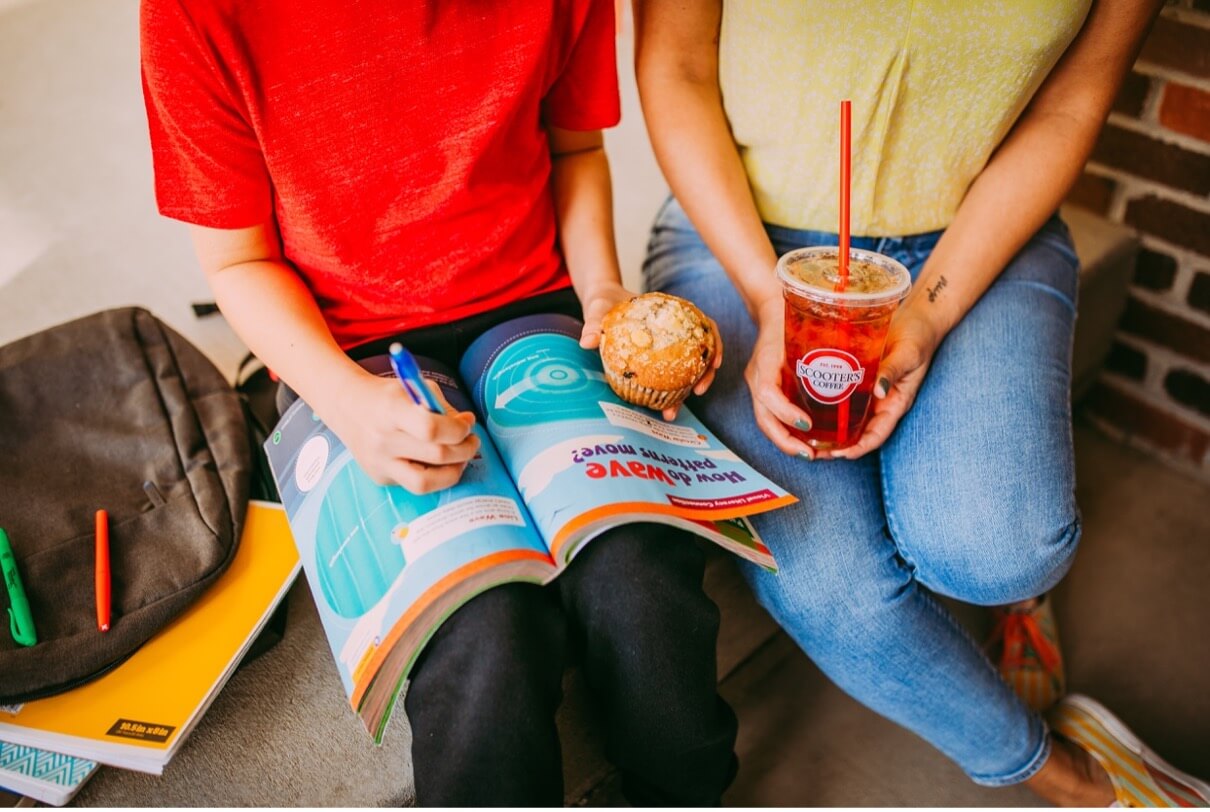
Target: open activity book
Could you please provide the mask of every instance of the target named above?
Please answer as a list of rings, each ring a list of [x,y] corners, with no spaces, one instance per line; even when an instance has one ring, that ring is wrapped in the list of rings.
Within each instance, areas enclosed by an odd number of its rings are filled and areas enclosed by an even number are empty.
[[[451,405],[469,409],[467,390],[472,394],[482,448],[457,485],[439,493],[415,495],[400,487],[376,485],[361,469],[341,442],[301,400],[286,411],[265,446],[305,571],[345,689],[368,731],[380,742],[400,690],[425,641],[456,608],[489,587],[509,581],[550,582],[595,535],[626,522],[659,522],[688,529],[766,568],[775,569],[774,560],[745,517],[795,502],[795,498],[762,476],[725,447],[684,408],[673,423],[619,400],[606,382],[598,353],[579,348],[580,322],[565,316],[523,317],[495,327],[476,340],[462,357],[459,378],[440,364],[418,357],[425,377],[439,383]],[[361,361],[370,372],[392,375],[387,355]]]

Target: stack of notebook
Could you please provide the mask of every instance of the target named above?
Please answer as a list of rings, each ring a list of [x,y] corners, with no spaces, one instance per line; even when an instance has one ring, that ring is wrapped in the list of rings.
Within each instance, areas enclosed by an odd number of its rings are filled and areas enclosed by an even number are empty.
[[[299,560],[284,513],[278,504],[252,502],[249,507],[239,548],[229,569],[197,601],[120,666],[96,680],[62,694],[16,706],[0,706],[0,787],[56,806],[68,802],[101,764],[160,774],[242,660],[285,595],[299,570]]]

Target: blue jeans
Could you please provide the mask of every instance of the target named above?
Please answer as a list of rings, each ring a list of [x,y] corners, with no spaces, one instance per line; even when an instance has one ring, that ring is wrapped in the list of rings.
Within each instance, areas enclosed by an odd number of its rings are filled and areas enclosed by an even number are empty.
[[[1016,697],[972,639],[929,591],[981,606],[1006,604],[1045,593],[1065,575],[1075,552],[1081,526],[1074,498],[1074,467],[1069,389],[1078,264],[1067,229],[1057,215],[1041,228],[940,346],[914,404],[882,448],[857,460],[808,461],[781,453],[757,427],[743,373],[757,333],[738,293],[675,200],[669,200],[656,219],[644,268],[646,287],[686,297],[717,321],[725,343],[724,364],[710,391],[689,405],[736,452],[801,499],[797,505],[758,517],[755,524],[780,563],[780,575],[746,565],[744,573],[761,603],[832,680],[863,704],[920,735],[952,759],[977,783],[994,786],[1019,783],[1038,771],[1050,753],[1045,723]],[[851,245],[893,256],[916,276],[941,235],[937,232],[900,238],[855,238]],[[803,245],[837,245],[836,235],[768,225],[767,231],[778,254]]]

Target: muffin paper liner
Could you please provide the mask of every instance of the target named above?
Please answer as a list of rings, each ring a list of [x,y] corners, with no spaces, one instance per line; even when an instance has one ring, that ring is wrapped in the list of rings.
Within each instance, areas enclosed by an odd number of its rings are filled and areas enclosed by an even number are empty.
[[[688,397],[696,383],[676,390],[664,390],[641,386],[626,378],[622,375],[606,368],[605,373],[610,386],[618,396],[629,403],[657,410],[662,410],[680,404]]]

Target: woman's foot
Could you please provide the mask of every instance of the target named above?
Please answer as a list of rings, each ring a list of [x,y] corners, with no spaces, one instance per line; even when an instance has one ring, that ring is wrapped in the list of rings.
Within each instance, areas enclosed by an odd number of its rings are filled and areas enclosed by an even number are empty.
[[[1116,798],[1112,783],[1107,773],[1088,752],[1062,737],[1052,736],[1051,754],[1041,769],[1024,783],[1035,793],[1056,806],[1063,807],[1107,807],[1113,804]]]
[[[1210,785],[1169,765],[1148,747],[1105,707],[1085,696],[1071,695],[1061,700],[1048,716],[1055,739],[1051,757],[1029,784],[1032,789],[1058,805],[1106,806],[1115,801],[1121,806],[1210,807]]]
[[[995,623],[987,644],[988,656],[997,664],[1002,676],[1020,698],[1033,709],[1042,713],[1052,707],[1065,692],[1065,675],[1056,624],[1048,597],[1044,595],[1038,598],[992,609]]]

